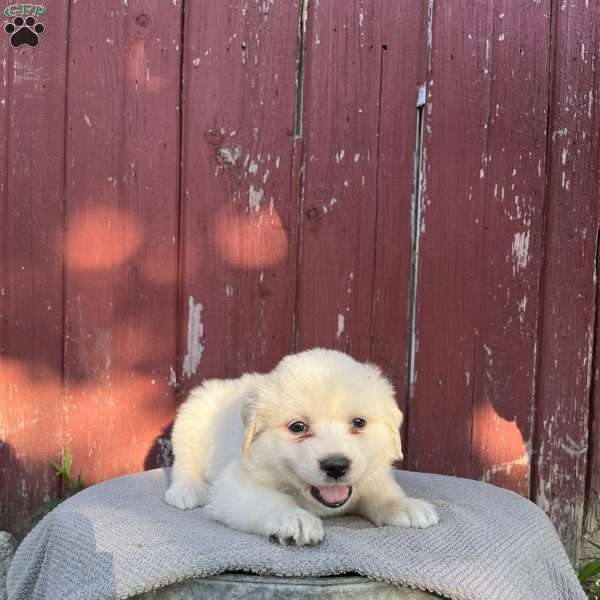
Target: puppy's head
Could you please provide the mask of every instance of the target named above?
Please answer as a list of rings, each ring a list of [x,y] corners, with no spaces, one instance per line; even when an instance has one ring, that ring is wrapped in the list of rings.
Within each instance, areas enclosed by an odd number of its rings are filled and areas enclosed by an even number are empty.
[[[389,467],[393,461],[402,458],[399,430],[403,416],[397,407],[392,386],[374,365],[358,363],[348,355],[332,350],[315,349],[287,357],[267,376],[263,378],[254,396],[246,404],[241,415],[247,428],[242,450],[247,464],[257,477],[284,491],[297,491],[303,494],[320,509],[335,509],[344,505],[351,496],[353,488],[372,472]]]

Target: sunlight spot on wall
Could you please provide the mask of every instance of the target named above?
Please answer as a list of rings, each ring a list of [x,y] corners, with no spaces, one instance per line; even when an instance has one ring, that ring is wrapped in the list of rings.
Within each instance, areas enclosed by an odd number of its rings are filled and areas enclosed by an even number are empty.
[[[135,254],[141,243],[141,228],[136,218],[121,209],[105,206],[98,206],[84,209],[73,215],[69,222],[65,245],[65,259],[68,267],[79,270],[96,271],[111,269],[124,263]]]
[[[284,260],[288,254],[288,238],[276,209],[272,213],[266,208],[257,212],[242,214],[224,210],[217,215],[214,224],[214,238],[217,251],[224,260],[234,266],[250,268],[260,268],[277,264]]]
[[[484,467],[482,479],[504,486],[515,488],[511,483],[521,481],[525,478],[529,468],[529,449],[515,420],[508,420],[499,415],[492,403],[486,402],[481,405],[475,406],[473,414],[473,426],[475,434],[473,438],[473,453],[478,463]]]

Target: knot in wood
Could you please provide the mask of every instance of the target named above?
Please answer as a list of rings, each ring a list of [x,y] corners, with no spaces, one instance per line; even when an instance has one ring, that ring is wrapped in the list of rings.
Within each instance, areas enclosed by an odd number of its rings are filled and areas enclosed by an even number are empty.
[[[150,23],[150,18],[147,14],[141,13],[136,17],[135,21],[138,26],[143,27],[147,27]]]

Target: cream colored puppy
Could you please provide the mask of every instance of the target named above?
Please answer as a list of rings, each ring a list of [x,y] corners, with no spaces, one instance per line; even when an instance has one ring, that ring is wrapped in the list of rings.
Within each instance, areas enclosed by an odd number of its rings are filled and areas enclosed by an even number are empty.
[[[284,358],[270,374],[248,374],[236,380],[210,380],[192,391],[188,399],[180,408],[173,428],[172,439],[175,458],[171,484],[165,495],[166,502],[183,510],[205,505],[213,518],[235,529],[275,538],[281,543],[314,544],[323,540],[322,517],[351,513],[365,517],[378,526],[427,527],[439,522],[435,508],[426,501],[407,497],[392,475],[392,462],[402,457],[399,430],[403,416],[396,404],[392,387],[375,366],[357,362],[348,355],[332,350],[314,349]]]

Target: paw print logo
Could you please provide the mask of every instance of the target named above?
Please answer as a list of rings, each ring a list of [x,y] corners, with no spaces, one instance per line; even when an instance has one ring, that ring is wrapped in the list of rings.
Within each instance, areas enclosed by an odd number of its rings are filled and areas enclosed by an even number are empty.
[[[39,42],[39,35],[44,33],[46,27],[41,23],[36,23],[36,19],[32,16],[29,16],[25,19],[19,16],[13,18],[13,22],[5,25],[5,32],[11,34],[10,41],[11,45],[15,48],[25,44],[31,47],[36,47]]]

